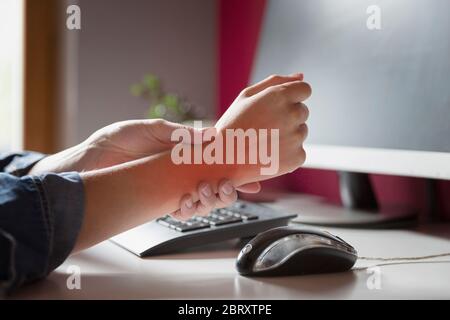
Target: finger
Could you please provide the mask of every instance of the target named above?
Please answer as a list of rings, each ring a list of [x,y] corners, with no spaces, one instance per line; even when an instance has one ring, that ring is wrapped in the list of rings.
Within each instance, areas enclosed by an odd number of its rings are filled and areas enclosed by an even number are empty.
[[[194,203],[190,194],[186,194],[181,198],[180,203],[180,211],[179,218],[182,220],[186,220],[192,217],[195,213],[196,207]]]
[[[219,184],[218,188],[218,192],[219,198],[220,199],[219,204],[216,204],[217,207],[225,207],[229,206],[234,203],[237,199],[238,198],[236,190],[233,185],[231,181],[227,180],[222,180]]]
[[[196,213],[194,213],[198,216],[206,216],[211,213],[212,210],[216,208],[216,200],[213,205],[209,204],[203,204],[202,202],[198,201],[196,204]]]
[[[304,123],[300,125],[299,130],[300,139],[302,143],[305,141],[308,135],[308,126]]]
[[[299,123],[304,123],[308,120],[309,116],[309,108],[303,103],[297,103],[292,106],[293,113],[292,111],[292,115],[296,120],[297,118]]]
[[[256,193],[260,192],[261,188],[261,186],[259,182],[253,182],[255,183],[250,183],[242,185],[236,188],[236,190],[241,192],[248,193]]]
[[[216,196],[211,187],[210,184],[209,184],[205,182],[201,182],[198,187],[198,190],[199,200],[197,204],[196,214],[201,215],[205,215],[209,214],[212,209],[214,209],[216,202]]]
[[[274,86],[289,82],[296,81],[302,81],[303,79],[303,75],[302,73],[299,73],[288,76],[274,75],[272,75],[261,81],[243,90],[242,94],[248,97],[252,96],[272,86]]]
[[[178,210],[177,210],[174,212],[169,215],[176,219],[181,220],[181,212],[179,208]]]
[[[173,218],[177,219],[181,216],[181,212],[179,208],[178,210],[171,213],[170,216]]]
[[[278,88],[284,89],[284,93],[289,101],[293,103],[296,103],[301,102],[307,99],[311,96],[312,91],[311,87],[308,83],[300,81],[293,81],[295,82],[291,82],[279,85]]]

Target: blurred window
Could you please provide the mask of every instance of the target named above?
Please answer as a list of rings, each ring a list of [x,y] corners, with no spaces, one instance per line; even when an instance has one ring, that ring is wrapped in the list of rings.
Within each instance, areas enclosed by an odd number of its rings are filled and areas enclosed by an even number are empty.
[[[24,15],[23,4],[23,0],[1,0],[0,3],[0,151],[11,150],[17,150],[22,148],[23,132],[23,41],[23,19]]]

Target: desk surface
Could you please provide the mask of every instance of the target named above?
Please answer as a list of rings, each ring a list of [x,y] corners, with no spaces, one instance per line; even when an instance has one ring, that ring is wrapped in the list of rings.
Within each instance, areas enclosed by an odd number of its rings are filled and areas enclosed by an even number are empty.
[[[107,241],[71,257],[45,280],[25,287],[12,296],[13,299],[203,299],[396,299],[422,298],[427,299],[450,299],[450,257],[437,258],[427,263],[408,263],[384,265],[378,269],[380,277],[376,279],[375,270],[358,269],[343,273],[275,278],[246,278],[237,274],[234,265],[239,249],[239,244],[235,242],[222,243],[183,253],[142,259]],[[450,225],[441,225],[418,231],[392,230],[369,230],[327,229],[353,245],[361,256],[384,257],[412,256],[436,254],[450,251]],[[69,276],[67,269],[73,265],[79,266],[81,273],[81,290],[68,290],[66,283]],[[358,261],[356,268],[374,265],[378,262]],[[377,283],[381,284],[378,289],[373,285]]]

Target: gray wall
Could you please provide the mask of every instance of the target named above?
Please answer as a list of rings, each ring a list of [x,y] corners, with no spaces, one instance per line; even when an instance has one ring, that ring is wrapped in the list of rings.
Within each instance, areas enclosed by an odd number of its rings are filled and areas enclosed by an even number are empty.
[[[78,104],[73,135],[75,141],[66,141],[67,144],[81,141],[98,128],[119,120],[140,118],[145,117],[146,105],[142,100],[131,96],[129,89],[130,84],[140,80],[147,71],[160,75],[168,89],[185,96],[192,102],[205,109],[210,116],[215,115],[216,89],[216,1],[207,0],[79,0],[82,14],[82,29],[79,33],[78,70]]]

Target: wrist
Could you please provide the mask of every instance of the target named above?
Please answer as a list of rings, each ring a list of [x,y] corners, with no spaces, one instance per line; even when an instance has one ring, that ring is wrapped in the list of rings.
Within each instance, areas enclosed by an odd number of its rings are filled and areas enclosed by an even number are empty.
[[[87,150],[83,144],[78,145],[60,152],[46,157],[42,159],[33,166],[29,172],[30,175],[35,175],[52,172],[53,173],[58,173],[74,171],[80,172],[84,171],[87,154]]]
[[[240,185],[260,180],[260,172],[261,164],[258,158],[258,137],[256,137],[256,141],[252,141],[247,136],[236,138],[237,132],[230,131],[227,136],[227,128],[222,128],[217,131],[216,137],[222,140],[223,163],[228,167],[228,176],[233,182],[235,186],[240,186]],[[245,136],[245,130],[243,131]]]

